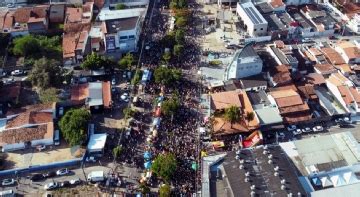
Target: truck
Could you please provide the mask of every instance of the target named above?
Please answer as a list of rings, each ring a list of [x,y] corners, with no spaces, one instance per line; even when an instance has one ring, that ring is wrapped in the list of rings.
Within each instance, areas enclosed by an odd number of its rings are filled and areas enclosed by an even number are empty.
[[[91,182],[100,182],[105,180],[104,173],[103,171],[93,171],[89,173],[87,177],[87,180]]]

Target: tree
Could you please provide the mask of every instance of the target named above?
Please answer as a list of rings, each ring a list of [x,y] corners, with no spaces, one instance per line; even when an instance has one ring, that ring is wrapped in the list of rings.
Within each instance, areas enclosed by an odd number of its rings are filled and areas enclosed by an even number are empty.
[[[164,115],[169,116],[167,115],[173,116],[179,108],[180,106],[180,102],[177,94],[176,93],[172,95],[170,99],[164,101],[161,108]]]
[[[187,7],[187,0],[178,0],[178,8],[183,8]]]
[[[136,112],[136,111],[132,109],[129,107],[123,109],[123,113],[125,117],[125,119],[127,119],[134,116]]]
[[[157,67],[154,72],[154,78],[156,83],[159,83],[163,85],[169,85],[176,82],[180,80],[181,76],[181,70],[177,69],[173,69],[161,66],[162,67]]]
[[[175,39],[177,43],[178,44],[183,44],[185,40],[185,34],[184,30],[180,29],[179,29],[177,30],[176,31],[175,35]]]
[[[83,69],[90,70],[97,70],[101,68],[108,68],[110,67],[112,63],[111,60],[105,57],[93,52],[94,53],[92,53],[86,57],[84,62],[80,65]]]
[[[29,79],[33,85],[42,89],[45,89],[49,87],[52,87],[60,85],[63,81],[63,69],[60,67],[61,63],[55,60],[51,59],[42,58],[40,59],[35,61],[34,65],[32,69],[29,74]]]
[[[181,55],[183,51],[184,47],[183,45],[179,44],[178,44],[174,46],[174,55],[178,57],[178,59]]]
[[[120,68],[125,69],[131,69],[131,65],[132,66],[134,62],[134,58],[132,54],[131,53],[127,53],[124,57],[121,58],[119,62]]]
[[[163,55],[163,60],[164,60],[166,64],[168,64],[171,58],[171,53],[169,52],[165,52]]]
[[[72,146],[76,145],[80,145],[84,143],[86,139],[87,133],[87,126],[89,119],[90,121],[91,116],[90,112],[84,109],[72,109],[68,111],[67,111],[63,117],[61,119],[59,123],[60,130],[65,140]]]
[[[182,17],[178,17],[175,22],[176,27],[181,28],[185,27],[187,24],[187,19],[186,18],[181,16]]]
[[[224,117],[226,121],[230,122],[231,126],[232,129],[233,124],[239,121],[240,121],[241,117],[241,115],[239,107],[235,106],[230,106],[229,108],[225,109],[225,112]]]
[[[254,112],[246,112],[246,116],[245,118],[247,121],[249,126],[249,122],[253,120],[254,120],[255,116]]]
[[[115,159],[119,157],[122,153],[123,152],[123,148],[120,146],[116,146],[113,150],[113,155]]]
[[[116,10],[122,10],[126,8],[126,5],[119,3],[121,4],[117,4],[116,6]]]
[[[140,82],[142,75],[142,71],[139,69],[137,69],[131,82],[132,85],[136,85]]]
[[[55,88],[47,88],[49,89],[41,90],[40,91],[39,98],[41,102],[47,104],[45,103],[49,103],[58,102],[59,101],[58,94],[58,90]]]
[[[162,197],[170,197],[171,191],[171,189],[169,185],[167,184],[162,184],[164,185],[160,186],[159,191],[159,196]]]
[[[14,43],[13,52],[15,55],[24,56],[28,56],[33,54],[40,53],[41,48],[39,43],[37,39],[34,36],[30,35],[25,35],[27,36],[20,37],[15,39],[13,42]]]
[[[0,170],[4,170],[5,168],[7,154],[5,153],[0,153]]]
[[[177,168],[177,163],[176,158],[173,153],[168,153],[166,154],[161,154],[156,157],[153,163],[152,168],[153,171],[155,175],[160,177],[164,179],[165,181],[169,182],[172,176],[176,170]]]

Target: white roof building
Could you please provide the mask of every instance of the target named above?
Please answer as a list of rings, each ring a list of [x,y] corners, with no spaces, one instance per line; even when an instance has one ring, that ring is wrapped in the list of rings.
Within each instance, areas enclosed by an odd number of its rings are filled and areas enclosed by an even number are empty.
[[[87,149],[89,153],[102,153],[103,149],[104,149],[107,137],[107,134],[94,134],[90,136],[90,139],[88,144]]]

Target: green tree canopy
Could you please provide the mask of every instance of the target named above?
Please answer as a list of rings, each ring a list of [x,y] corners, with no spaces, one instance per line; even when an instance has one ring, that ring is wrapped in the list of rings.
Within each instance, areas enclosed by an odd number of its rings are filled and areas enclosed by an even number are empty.
[[[159,196],[162,197],[170,197],[171,191],[171,189],[169,185],[167,184],[163,184],[165,185],[161,185],[159,189]]]
[[[106,68],[110,68],[114,62],[110,59],[104,56],[102,56],[94,52],[87,56],[85,60],[81,65],[82,68],[88,70],[95,70],[103,68],[106,69]]]
[[[123,109],[123,113],[125,117],[125,119],[127,119],[134,116],[136,112],[135,110],[129,107]]]
[[[84,109],[72,109],[68,111],[67,111],[64,116],[60,119],[59,125],[62,135],[67,142],[72,146],[76,145],[80,145],[85,142],[87,134],[87,126],[89,119],[90,121],[91,116],[90,112]]]
[[[162,57],[166,64],[168,64],[171,58],[171,53],[170,52],[166,52],[162,55],[164,56]]]
[[[24,56],[28,56],[36,53],[40,53],[40,45],[38,41],[34,36],[30,35],[25,35],[27,36],[20,37],[15,39],[13,42],[14,43],[13,52],[15,55]]]
[[[136,85],[140,82],[142,75],[142,70],[138,69],[137,69],[131,82],[132,85]]]
[[[172,83],[174,83],[180,80],[181,76],[181,70],[173,68],[171,68],[160,66],[161,67],[157,67],[154,72],[154,78],[156,83],[159,83],[165,85],[169,85]]]
[[[224,116],[225,120],[231,123],[231,128],[233,124],[239,121],[240,121],[241,117],[241,115],[239,107],[235,106],[230,106],[229,108],[225,109],[225,113]]]
[[[132,54],[130,53],[128,53],[120,59],[119,64],[120,68],[123,69],[131,69],[132,66],[134,62],[134,58]]]
[[[175,94],[174,93],[170,99],[164,101],[161,108],[163,114],[168,116],[169,115],[174,115],[179,108],[180,106],[180,102],[178,98],[178,95]]]
[[[113,148],[113,154],[114,158],[118,158],[122,153],[123,152],[123,148],[120,146],[115,146],[117,147]]]
[[[180,29],[179,29],[177,30],[176,31],[175,35],[175,39],[177,43],[178,44],[183,44],[185,40],[185,34],[184,30]]]
[[[178,44],[174,46],[174,55],[178,57],[178,59],[181,55],[184,49],[184,46],[180,44]]]
[[[141,193],[145,195],[145,194],[149,194],[151,192],[150,188],[145,184],[147,183],[141,183],[139,187],[139,188],[141,192]]]
[[[182,28],[186,26],[188,21],[187,20],[185,17],[179,16],[181,17],[176,18],[175,24],[177,26],[175,27]]]
[[[160,177],[164,179],[165,181],[169,182],[172,177],[172,176],[177,168],[177,163],[176,158],[173,153],[168,153],[166,154],[161,154],[156,157],[153,163],[152,168],[153,171],[155,175]]]
[[[43,89],[60,85],[63,81],[63,71],[61,67],[60,68],[61,63],[55,60],[51,59],[42,58],[40,59],[35,61],[34,65],[30,73],[29,74],[29,79],[33,85]]]
[[[248,122],[248,125],[250,121],[254,120],[255,116],[254,112],[246,112],[246,114],[245,118]]]
[[[50,103],[57,102],[59,101],[58,94],[58,90],[55,88],[47,88],[49,89],[41,90],[40,91],[39,98],[42,103]]]

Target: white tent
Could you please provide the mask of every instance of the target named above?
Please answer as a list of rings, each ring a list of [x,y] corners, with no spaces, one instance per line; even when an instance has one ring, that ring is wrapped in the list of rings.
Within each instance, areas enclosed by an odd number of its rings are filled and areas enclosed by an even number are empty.
[[[326,187],[333,186],[332,182],[329,180],[327,176],[323,177],[320,178],[322,185],[322,187]]]
[[[345,172],[342,176],[346,183],[347,184],[352,184],[358,182],[358,179],[356,177],[352,172]]]
[[[341,185],[346,185],[346,183],[344,179],[343,180],[342,176],[340,176],[337,174],[330,176],[330,180],[331,180],[334,186],[334,187],[343,186]]]

